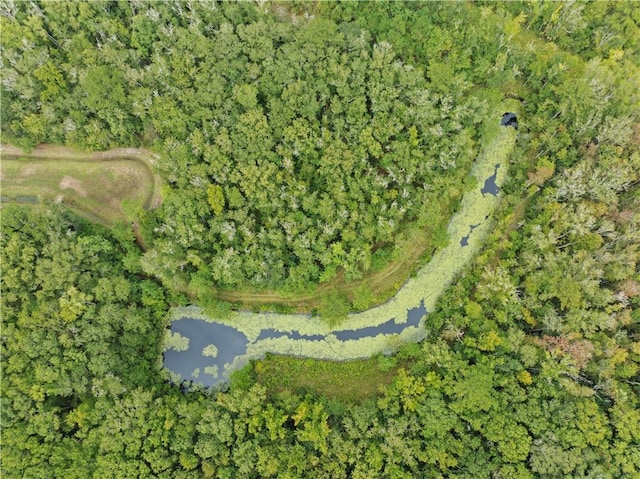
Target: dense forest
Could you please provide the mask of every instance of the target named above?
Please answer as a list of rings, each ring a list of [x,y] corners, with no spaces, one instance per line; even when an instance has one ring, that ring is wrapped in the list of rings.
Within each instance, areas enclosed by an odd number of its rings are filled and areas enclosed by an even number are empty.
[[[357,279],[394,244],[406,223],[442,225],[448,215],[449,200],[461,196],[456,189],[472,161],[478,123],[486,112],[486,103],[464,94],[473,84],[469,81],[454,81],[451,88],[430,89],[422,69],[401,61],[388,41],[373,41],[369,32],[354,23],[339,23],[321,17],[298,27],[260,13],[253,5],[175,4],[69,4],[43,3],[42,9],[15,13],[16,19],[29,14],[23,22],[9,22],[4,35],[9,68],[5,77],[6,137],[26,147],[45,141],[99,149],[123,145],[150,144],[164,151],[159,169],[168,183],[163,206],[156,220],[153,249],[144,258],[145,271],[173,286],[180,280],[196,291],[208,287],[283,287],[297,292],[334,277],[340,268],[348,280]]]
[[[2,39],[1,141],[29,149],[44,142],[90,150],[142,146],[158,153],[157,172],[164,181],[160,208],[136,213],[139,232],[122,223],[108,227],[85,220],[59,204],[1,206],[2,471],[3,477],[205,477],[358,478],[475,477],[480,478],[635,477],[640,469],[640,83],[640,8],[632,2],[256,2],[3,2],[0,7]],[[444,227],[470,182],[468,175],[485,133],[484,120],[505,97],[520,102],[518,139],[492,229],[481,252],[450,287],[427,319],[427,340],[399,346],[395,355],[347,364],[267,357],[238,371],[225,391],[193,389],[171,383],[162,369],[162,343],[170,307],[189,303],[189,295],[215,302],[214,290],[307,292],[337,278],[356,283],[393,258],[401,239],[417,229],[426,236],[425,256],[447,241]],[[328,386],[351,373],[351,395],[341,395]],[[305,382],[291,380],[302,371]]]

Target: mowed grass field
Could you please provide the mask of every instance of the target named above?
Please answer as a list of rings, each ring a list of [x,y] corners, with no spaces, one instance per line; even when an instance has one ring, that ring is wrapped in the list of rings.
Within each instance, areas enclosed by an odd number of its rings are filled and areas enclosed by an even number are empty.
[[[150,208],[154,196],[154,177],[148,166],[139,159],[116,159],[94,160],[50,158],[3,157],[0,163],[0,192],[4,201],[16,201],[31,202],[35,196],[39,202],[50,201],[63,204],[92,220],[108,225],[128,219],[123,208],[123,201],[129,202],[132,207]]]

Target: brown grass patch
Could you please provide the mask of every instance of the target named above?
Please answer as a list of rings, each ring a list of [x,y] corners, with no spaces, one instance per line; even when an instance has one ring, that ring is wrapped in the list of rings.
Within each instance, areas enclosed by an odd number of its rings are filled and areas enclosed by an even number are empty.
[[[73,177],[69,176],[64,176],[59,184],[60,190],[71,189],[77,193],[82,197],[87,197],[87,192],[82,186],[81,181]]]

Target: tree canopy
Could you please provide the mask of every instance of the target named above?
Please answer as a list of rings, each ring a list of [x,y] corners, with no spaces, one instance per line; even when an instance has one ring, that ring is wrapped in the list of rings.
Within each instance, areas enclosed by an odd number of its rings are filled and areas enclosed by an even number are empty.
[[[2,34],[2,141],[29,148],[43,141],[92,149],[145,145],[160,153],[157,169],[166,183],[162,209],[139,218],[149,249],[143,254],[129,225],[100,226],[82,219],[58,204],[2,205],[1,253],[2,477],[334,478],[497,477],[505,478],[632,477],[640,470],[640,310],[639,244],[640,202],[638,9],[629,2],[479,2],[253,2],[89,2],[4,2],[0,7]],[[166,334],[169,307],[189,301],[183,293],[188,285],[221,310],[228,307],[205,294],[212,286],[303,289],[342,272],[353,281],[391,252],[408,224],[443,223],[469,183],[464,181],[485,129],[500,126],[480,124],[487,108],[505,97],[521,101],[517,143],[485,247],[428,313],[426,341],[397,347],[395,355],[347,365],[267,357],[236,373],[226,391],[210,391],[172,383],[162,365],[163,337],[184,348],[182,338]],[[346,370],[354,374],[352,398],[336,394],[328,383]],[[348,307],[343,297],[329,294],[321,307],[338,317]],[[380,390],[358,389],[357,380],[374,375],[378,367]],[[360,303],[370,305],[370,291],[362,286]]]

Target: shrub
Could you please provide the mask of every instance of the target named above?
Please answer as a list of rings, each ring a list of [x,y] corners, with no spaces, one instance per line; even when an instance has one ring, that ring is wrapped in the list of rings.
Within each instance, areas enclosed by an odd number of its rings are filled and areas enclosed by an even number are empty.
[[[342,293],[334,292],[325,297],[322,302],[318,311],[321,319],[331,326],[336,326],[347,319],[350,308],[348,300]]]
[[[395,356],[378,355],[378,369],[382,372],[387,372],[391,370],[397,366],[397,362]]]

